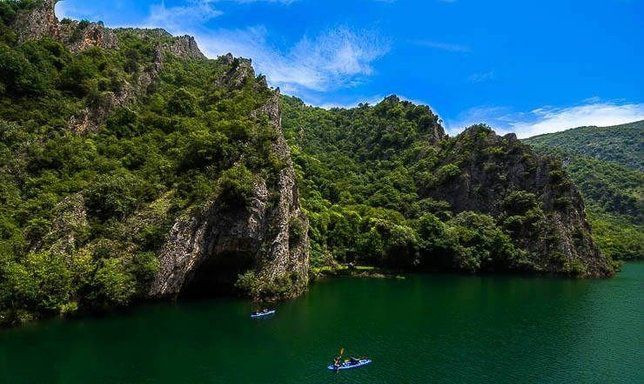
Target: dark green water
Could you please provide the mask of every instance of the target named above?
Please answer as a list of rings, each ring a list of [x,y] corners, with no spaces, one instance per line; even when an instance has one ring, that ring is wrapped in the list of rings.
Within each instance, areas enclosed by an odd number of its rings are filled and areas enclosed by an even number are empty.
[[[342,279],[315,284],[304,298],[278,306],[278,315],[269,320],[253,321],[247,317],[252,306],[245,301],[228,300],[144,306],[129,313],[106,318],[48,322],[0,333],[0,383],[454,383],[643,383],[644,345],[644,263],[626,265],[624,271],[614,279],[595,281],[514,277],[412,276],[404,280]],[[375,362],[365,368],[333,374],[325,368],[340,345],[350,353],[369,355]]]

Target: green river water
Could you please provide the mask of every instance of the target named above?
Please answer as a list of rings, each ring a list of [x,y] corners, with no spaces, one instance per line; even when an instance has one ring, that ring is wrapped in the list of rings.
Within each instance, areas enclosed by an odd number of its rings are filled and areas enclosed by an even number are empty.
[[[629,263],[616,278],[605,280],[578,280],[499,276],[413,275],[403,280],[342,278],[316,283],[304,297],[277,306],[278,312],[273,318],[256,321],[250,319],[251,304],[244,300],[224,299],[184,303],[145,305],[124,314],[67,321],[51,321],[0,332],[0,383],[415,383],[644,383],[644,263]],[[349,354],[370,356],[374,362],[367,367],[336,373],[325,368],[341,345]]]

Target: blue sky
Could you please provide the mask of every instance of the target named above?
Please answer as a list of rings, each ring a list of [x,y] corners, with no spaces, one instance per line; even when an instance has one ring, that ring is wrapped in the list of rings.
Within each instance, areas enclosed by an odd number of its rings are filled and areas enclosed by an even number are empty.
[[[65,0],[57,5],[57,16],[104,21],[109,26],[163,27],[174,34],[190,34],[196,37],[202,50],[211,57],[229,52],[252,59],[257,72],[266,74],[271,85],[280,87],[283,93],[298,96],[308,103],[321,106],[353,106],[360,102],[375,103],[387,95],[395,94],[412,101],[429,105],[440,115],[450,133],[456,133],[471,123],[486,122],[501,133],[515,131],[522,137],[583,125],[608,125],[644,119],[644,3],[637,0],[543,0],[539,1],[423,0],[121,0],[102,1]]]

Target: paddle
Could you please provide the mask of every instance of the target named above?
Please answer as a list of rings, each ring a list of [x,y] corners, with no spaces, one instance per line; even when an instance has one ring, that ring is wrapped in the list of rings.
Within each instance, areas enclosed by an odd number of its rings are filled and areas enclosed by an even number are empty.
[[[339,356],[335,359],[334,364],[340,365],[342,360],[342,357],[344,352],[344,348],[342,347],[341,347],[339,352]],[[335,371],[337,374],[339,371],[339,369],[336,368]]]

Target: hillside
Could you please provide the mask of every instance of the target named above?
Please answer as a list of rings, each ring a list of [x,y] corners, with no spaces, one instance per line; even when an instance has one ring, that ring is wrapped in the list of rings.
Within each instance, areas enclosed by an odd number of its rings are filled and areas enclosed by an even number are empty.
[[[524,271],[596,276],[610,274],[610,262],[598,253],[590,237],[590,230],[585,220],[583,201],[559,162],[553,158],[538,156],[512,134],[500,138],[487,126],[473,126],[454,138],[447,137],[437,117],[428,107],[415,105],[391,96],[374,106],[362,105],[356,108],[327,110],[308,106],[295,98],[283,97],[283,125],[287,139],[291,145],[302,192],[302,202],[311,221],[312,265],[320,267],[339,261],[403,268],[468,271]]]
[[[637,170],[644,171],[644,120],[621,125],[605,127],[581,127],[559,132],[531,137],[525,141],[536,148],[554,148],[572,154],[591,157],[600,160],[619,164],[625,167]]]
[[[582,127],[556,133],[538,136],[524,140],[539,152],[562,158],[567,170],[579,188],[586,202],[595,238],[602,251],[616,259],[644,259],[644,203],[643,199],[644,177],[643,165],[644,147],[644,121],[609,127]]]
[[[190,37],[173,37],[162,30],[108,29],[99,24],[55,19],[53,1],[1,2],[0,47],[0,323],[15,324],[35,317],[117,308],[142,299],[174,297],[185,294],[235,292],[262,299],[293,297],[305,290],[308,280],[308,222],[300,209],[291,160],[279,123],[279,93],[268,88],[263,77],[256,77],[249,61],[226,56],[207,61]]]

